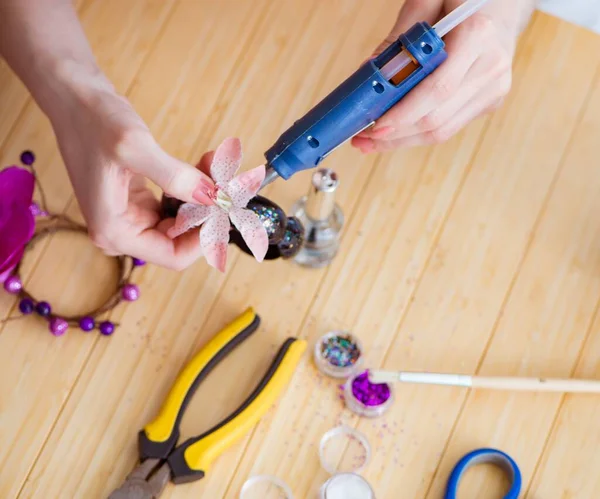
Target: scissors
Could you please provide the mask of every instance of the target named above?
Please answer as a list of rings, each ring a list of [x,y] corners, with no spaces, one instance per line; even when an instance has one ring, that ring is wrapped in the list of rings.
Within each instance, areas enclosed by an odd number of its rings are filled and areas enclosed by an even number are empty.
[[[522,478],[520,470],[515,461],[508,455],[502,451],[490,448],[482,448],[473,451],[467,454],[459,460],[449,477],[445,494],[443,499],[457,499],[457,495],[460,481],[467,469],[474,465],[483,464],[492,464],[501,468],[509,478],[511,485],[509,490],[503,499],[518,499],[522,485]]]

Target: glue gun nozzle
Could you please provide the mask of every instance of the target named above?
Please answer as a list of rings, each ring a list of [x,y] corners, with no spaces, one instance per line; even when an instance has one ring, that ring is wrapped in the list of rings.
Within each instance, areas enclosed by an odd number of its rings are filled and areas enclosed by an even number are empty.
[[[259,189],[259,191],[263,189],[270,184],[276,180],[279,176],[273,167],[269,165],[266,165],[266,172],[265,177]]]

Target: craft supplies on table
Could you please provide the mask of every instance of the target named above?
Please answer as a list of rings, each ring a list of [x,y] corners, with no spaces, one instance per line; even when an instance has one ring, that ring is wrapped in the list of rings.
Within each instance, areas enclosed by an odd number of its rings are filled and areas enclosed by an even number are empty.
[[[358,430],[345,425],[341,425],[326,432],[321,439],[319,446],[319,457],[322,468],[331,476],[319,489],[319,499],[375,499],[375,495],[371,485],[359,474],[370,463],[371,455],[371,446],[366,436]],[[350,443],[355,443],[359,447],[361,454],[352,459],[353,466],[349,469],[342,468],[338,459],[330,459],[327,454],[327,446],[337,441],[342,441],[347,451]]]
[[[377,417],[383,415],[389,408],[392,404],[394,399],[392,386],[387,383],[374,383],[370,380],[368,371],[364,371],[349,378],[346,382],[343,395],[347,408],[356,414],[366,417]]]
[[[314,350],[314,360],[317,367],[324,374],[336,378],[347,378],[359,369],[363,363],[363,349],[361,344],[357,337],[348,332],[340,331],[335,331],[327,333],[316,342]]]
[[[466,471],[471,467],[480,464],[492,464],[502,469],[509,479],[510,487],[509,491],[502,499],[518,499],[522,486],[522,479],[521,472],[517,464],[508,454],[496,449],[486,448],[482,448],[470,452],[460,459],[452,470],[447,483],[444,499],[458,499],[458,493],[460,482]]]
[[[333,476],[324,484],[320,492],[320,499],[376,499],[373,490],[368,482],[362,476],[352,473],[341,473]]]
[[[305,239],[302,247],[295,257],[294,261],[301,266],[309,268],[321,268],[330,264],[338,253],[344,218],[341,208],[336,202],[336,192],[339,186],[338,174],[330,169],[318,169],[312,176],[308,194],[297,201],[291,210],[293,215],[301,222],[305,229]]]
[[[493,377],[440,373],[412,372],[404,372],[377,370],[370,370],[368,376],[373,383],[391,383],[395,382],[406,383],[455,386],[497,390],[553,392],[564,393],[600,393],[600,381],[594,380],[509,377]]]
[[[294,499],[293,493],[288,485],[283,481],[277,477],[269,475],[255,475],[246,480],[242,486],[239,496],[239,499],[265,499],[266,492],[265,489],[270,491],[274,490],[277,495],[278,499]]]
[[[109,499],[153,499],[159,497],[170,479],[175,483],[191,482],[203,478],[216,458],[240,439],[257,423],[277,399],[288,383],[306,349],[306,343],[302,340],[290,338],[284,342],[265,375],[245,401],[231,414],[211,429],[178,445],[180,433],[179,426],[185,410],[198,386],[218,364],[222,360],[256,331],[261,321],[252,309],[248,309],[207,343],[191,360],[181,372],[172,387],[157,417],[139,432],[140,463],[127,478],[121,487],[113,492]]]

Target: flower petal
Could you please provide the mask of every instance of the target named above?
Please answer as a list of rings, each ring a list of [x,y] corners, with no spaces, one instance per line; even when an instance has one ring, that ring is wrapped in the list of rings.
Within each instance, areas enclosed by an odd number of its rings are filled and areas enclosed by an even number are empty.
[[[242,150],[240,140],[236,138],[227,138],[219,145],[214,154],[210,169],[211,176],[217,185],[223,188],[236,174],[241,164],[242,158]]]
[[[186,203],[181,205],[177,213],[175,225],[168,230],[167,235],[172,238],[174,238],[182,234],[195,227],[202,225],[212,214],[216,212],[215,206],[208,206]]]
[[[4,207],[17,205],[24,206],[28,208],[32,202],[35,184],[35,177],[31,172],[22,168],[16,166],[12,166],[0,171],[0,206]]]
[[[216,212],[205,222],[200,231],[200,241],[203,254],[207,260],[208,264],[218,269],[219,271],[224,272],[226,267],[227,253],[229,238],[230,225],[229,218],[226,213],[222,211]]]
[[[238,208],[229,213],[232,222],[240,233],[246,244],[258,261],[262,263],[268,249],[269,244],[267,232],[257,214],[250,210],[246,209]]]
[[[265,177],[265,166],[262,165],[258,167],[242,173],[231,180],[228,184],[226,190],[227,193],[232,200],[235,208],[245,208],[250,200],[255,197]]]
[[[25,248],[23,247],[14,253],[4,262],[0,264],[0,284],[4,283],[5,280],[11,275],[12,275],[13,271],[23,256]]]
[[[6,266],[15,264],[14,255],[18,253],[22,253],[24,246],[29,242],[33,235],[35,230],[35,220],[29,209],[29,204],[22,205],[18,202],[11,205],[5,205],[5,199],[0,198],[0,269],[4,270]]]

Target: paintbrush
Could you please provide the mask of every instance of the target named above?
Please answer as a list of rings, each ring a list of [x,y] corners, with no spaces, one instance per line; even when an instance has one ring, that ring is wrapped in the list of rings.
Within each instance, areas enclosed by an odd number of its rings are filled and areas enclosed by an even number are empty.
[[[497,390],[518,391],[536,391],[570,393],[600,393],[600,381],[594,380],[511,377],[494,377],[453,374],[418,372],[405,372],[378,370],[369,370],[369,380],[373,383],[393,383],[398,382],[405,383],[439,385],[456,386]]]

